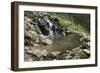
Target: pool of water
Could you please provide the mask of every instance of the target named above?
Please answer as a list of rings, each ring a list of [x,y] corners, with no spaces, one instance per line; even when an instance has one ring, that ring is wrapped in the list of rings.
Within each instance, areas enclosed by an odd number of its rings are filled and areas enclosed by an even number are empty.
[[[72,50],[72,49],[77,47],[81,45],[83,43],[81,42],[80,41],[80,36],[77,34],[69,34],[66,36],[57,36],[54,38],[53,39],[53,44],[45,46],[44,46],[37,47],[41,49],[41,50],[45,49],[49,52],[55,51],[59,51]]]

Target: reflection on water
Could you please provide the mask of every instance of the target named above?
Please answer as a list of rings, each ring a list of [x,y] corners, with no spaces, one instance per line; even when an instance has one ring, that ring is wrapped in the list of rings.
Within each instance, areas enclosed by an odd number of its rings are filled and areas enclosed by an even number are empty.
[[[69,50],[73,49],[74,48],[79,46],[80,44],[81,46],[81,43],[79,39],[80,39],[80,36],[77,34],[70,34],[67,36],[56,36],[53,40],[53,44],[52,45],[42,46],[40,47],[41,51],[43,49],[48,49],[46,50],[50,52],[53,51],[63,51],[68,49]]]

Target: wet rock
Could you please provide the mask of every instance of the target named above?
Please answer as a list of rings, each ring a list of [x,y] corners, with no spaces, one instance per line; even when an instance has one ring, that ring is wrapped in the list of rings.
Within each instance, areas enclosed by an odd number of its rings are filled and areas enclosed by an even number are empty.
[[[78,34],[80,35],[80,41],[85,42],[89,42],[90,40],[90,36],[83,32]]]
[[[30,41],[27,39],[25,39],[24,43],[27,47],[28,46],[30,45]]]
[[[33,22],[32,21],[32,19],[28,17],[24,17],[25,23]]]
[[[79,37],[83,37],[87,36],[86,33],[82,32],[78,34],[81,36]]]
[[[25,26],[25,30],[30,30],[32,27],[31,21],[32,23],[32,21],[33,20],[27,17],[23,18],[26,20],[24,22]]]
[[[47,36],[42,35],[38,35],[40,36],[40,39],[41,41],[47,39]]]
[[[25,37],[28,38],[32,39],[32,35],[31,32],[27,31],[25,31]]]
[[[33,54],[32,49],[28,49],[27,52],[28,54],[32,54],[32,52]]]
[[[82,47],[80,48],[85,49],[90,49],[90,43],[88,42],[83,42]]]
[[[74,57],[71,58],[73,59],[80,59],[80,56],[76,53]]]
[[[59,52],[61,53],[57,55],[57,60],[65,60],[67,58],[64,58],[68,55],[64,50],[63,52]]]
[[[59,52],[61,51],[57,51],[55,52],[51,52],[51,55],[52,53],[55,57],[56,56],[61,53]]]
[[[51,40],[47,39],[43,40],[41,40],[41,44],[42,43],[46,45],[49,45],[53,43]]]
[[[56,59],[56,56],[52,55],[54,54],[49,53],[48,55],[47,53],[46,60],[52,60]]]
[[[32,60],[35,61],[39,61],[40,60],[39,57],[34,54],[32,54]]]
[[[30,48],[27,46],[25,46],[25,50],[28,50]]]
[[[38,35],[37,32],[33,31],[30,31],[30,32],[32,35],[37,36]]]
[[[80,59],[85,59],[90,57],[83,51],[82,51],[78,53],[80,57]]]
[[[65,56],[66,61],[67,59],[71,59],[72,55],[71,57],[69,53],[67,56]]]
[[[88,54],[90,54],[90,50],[88,49],[84,49],[83,51]]]
[[[42,50],[41,53],[42,56],[47,56],[48,53],[47,50]]]
[[[41,55],[41,50],[37,49],[33,50],[32,53],[38,57],[42,56]]]
[[[37,44],[33,44],[34,47],[39,47],[39,45]]]
[[[33,49],[33,54],[37,56],[37,57],[46,56],[47,56],[48,53],[47,50],[43,50],[35,49],[34,51]]]
[[[41,61],[45,61],[46,57],[44,56],[40,56],[39,59]]]
[[[38,37],[35,41],[35,43],[39,44],[40,42],[39,38]]]

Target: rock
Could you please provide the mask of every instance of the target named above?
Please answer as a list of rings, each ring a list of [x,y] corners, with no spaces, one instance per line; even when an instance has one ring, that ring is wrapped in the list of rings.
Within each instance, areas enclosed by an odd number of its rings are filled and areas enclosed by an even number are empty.
[[[27,55],[24,56],[24,61],[27,62],[32,62],[33,60],[31,56]]]
[[[35,43],[39,44],[40,42],[39,38],[38,37],[35,41]]]
[[[74,59],[80,59],[80,56],[77,54],[76,53],[74,57],[71,58]]]
[[[87,42],[87,45],[90,46],[90,42]]]
[[[86,35],[86,33],[82,32],[78,34],[81,36],[79,37],[85,37]]]
[[[47,56],[48,53],[47,50],[42,50],[41,53],[42,56]]]
[[[41,55],[41,51],[38,49],[36,49],[31,52],[38,57],[42,56]]]
[[[90,43],[88,42],[83,42],[82,49],[89,49],[90,47]]]
[[[24,46],[29,46],[30,44],[30,43],[29,39],[25,39],[24,44],[26,45]]]
[[[72,33],[71,30],[68,30],[64,32],[66,32],[66,34],[68,34]]]
[[[85,42],[89,42],[90,40],[90,36],[83,32],[81,33],[80,34],[79,32],[80,38],[81,36],[80,41]]]
[[[30,31],[30,32],[32,35],[37,36],[38,34],[34,31]]]
[[[82,51],[78,53],[80,57],[80,59],[84,59],[89,58],[89,56],[86,52]]]
[[[31,25],[32,19],[28,17],[23,18],[26,20],[24,22],[25,26],[25,30],[30,30],[32,27],[32,23]]]
[[[71,57],[69,53],[66,57],[65,55],[65,59],[70,59]]]
[[[40,40],[45,40],[47,37],[41,34],[40,36]]]
[[[32,54],[32,60],[35,61],[39,61],[39,57],[34,54]]]
[[[28,38],[28,41],[30,38],[32,42],[34,40],[35,41],[38,37],[39,39],[39,35],[34,31],[25,31],[25,38]]]
[[[28,54],[32,54],[32,52],[33,54],[32,49],[28,49],[27,52]]]
[[[32,39],[32,35],[29,31],[25,31],[25,37],[30,38]]]
[[[44,61],[46,57],[44,56],[40,56],[39,60],[42,61]]]
[[[39,47],[39,45],[37,44],[33,44],[34,47]]]
[[[51,55],[52,53],[55,57],[56,56],[61,53],[59,52],[61,51],[57,51],[55,52],[51,52]]]
[[[46,45],[49,45],[53,43],[51,40],[47,39],[43,40],[41,42]]]
[[[65,60],[67,58],[65,58],[68,54],[67,55],[66,51],[64,51],[60,52],[57,56],[57,60]]]
[[[90,50],[88,49],[84,49],[83,51],[88,54],[90,54]]]
[[[33,22],[32,21],[32,19],[28,17],[24,17],[25,23]]]
[[[30,48],[27,46],[25,46],[25,50],[28,50]]]
[[[52,60],[56,59],[56,56],[52,55],[54,54],[49,53],[48,55],[47,53],[46,60]]]

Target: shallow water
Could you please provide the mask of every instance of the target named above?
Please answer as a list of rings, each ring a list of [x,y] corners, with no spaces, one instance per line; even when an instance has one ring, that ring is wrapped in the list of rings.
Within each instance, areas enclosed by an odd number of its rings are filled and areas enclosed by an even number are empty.
[[[80,36],[77,34],[69,34],[66,36],[57,36],[54,38],[53,39],[53,44],[45,46],[44,46],[37,47],[41,49],[41,50],[46,49],[47,49],[48,52],[56,51],[60,51],[71,50],[74,48],[75,48],[81,45],[82,43],[80,41]]]

